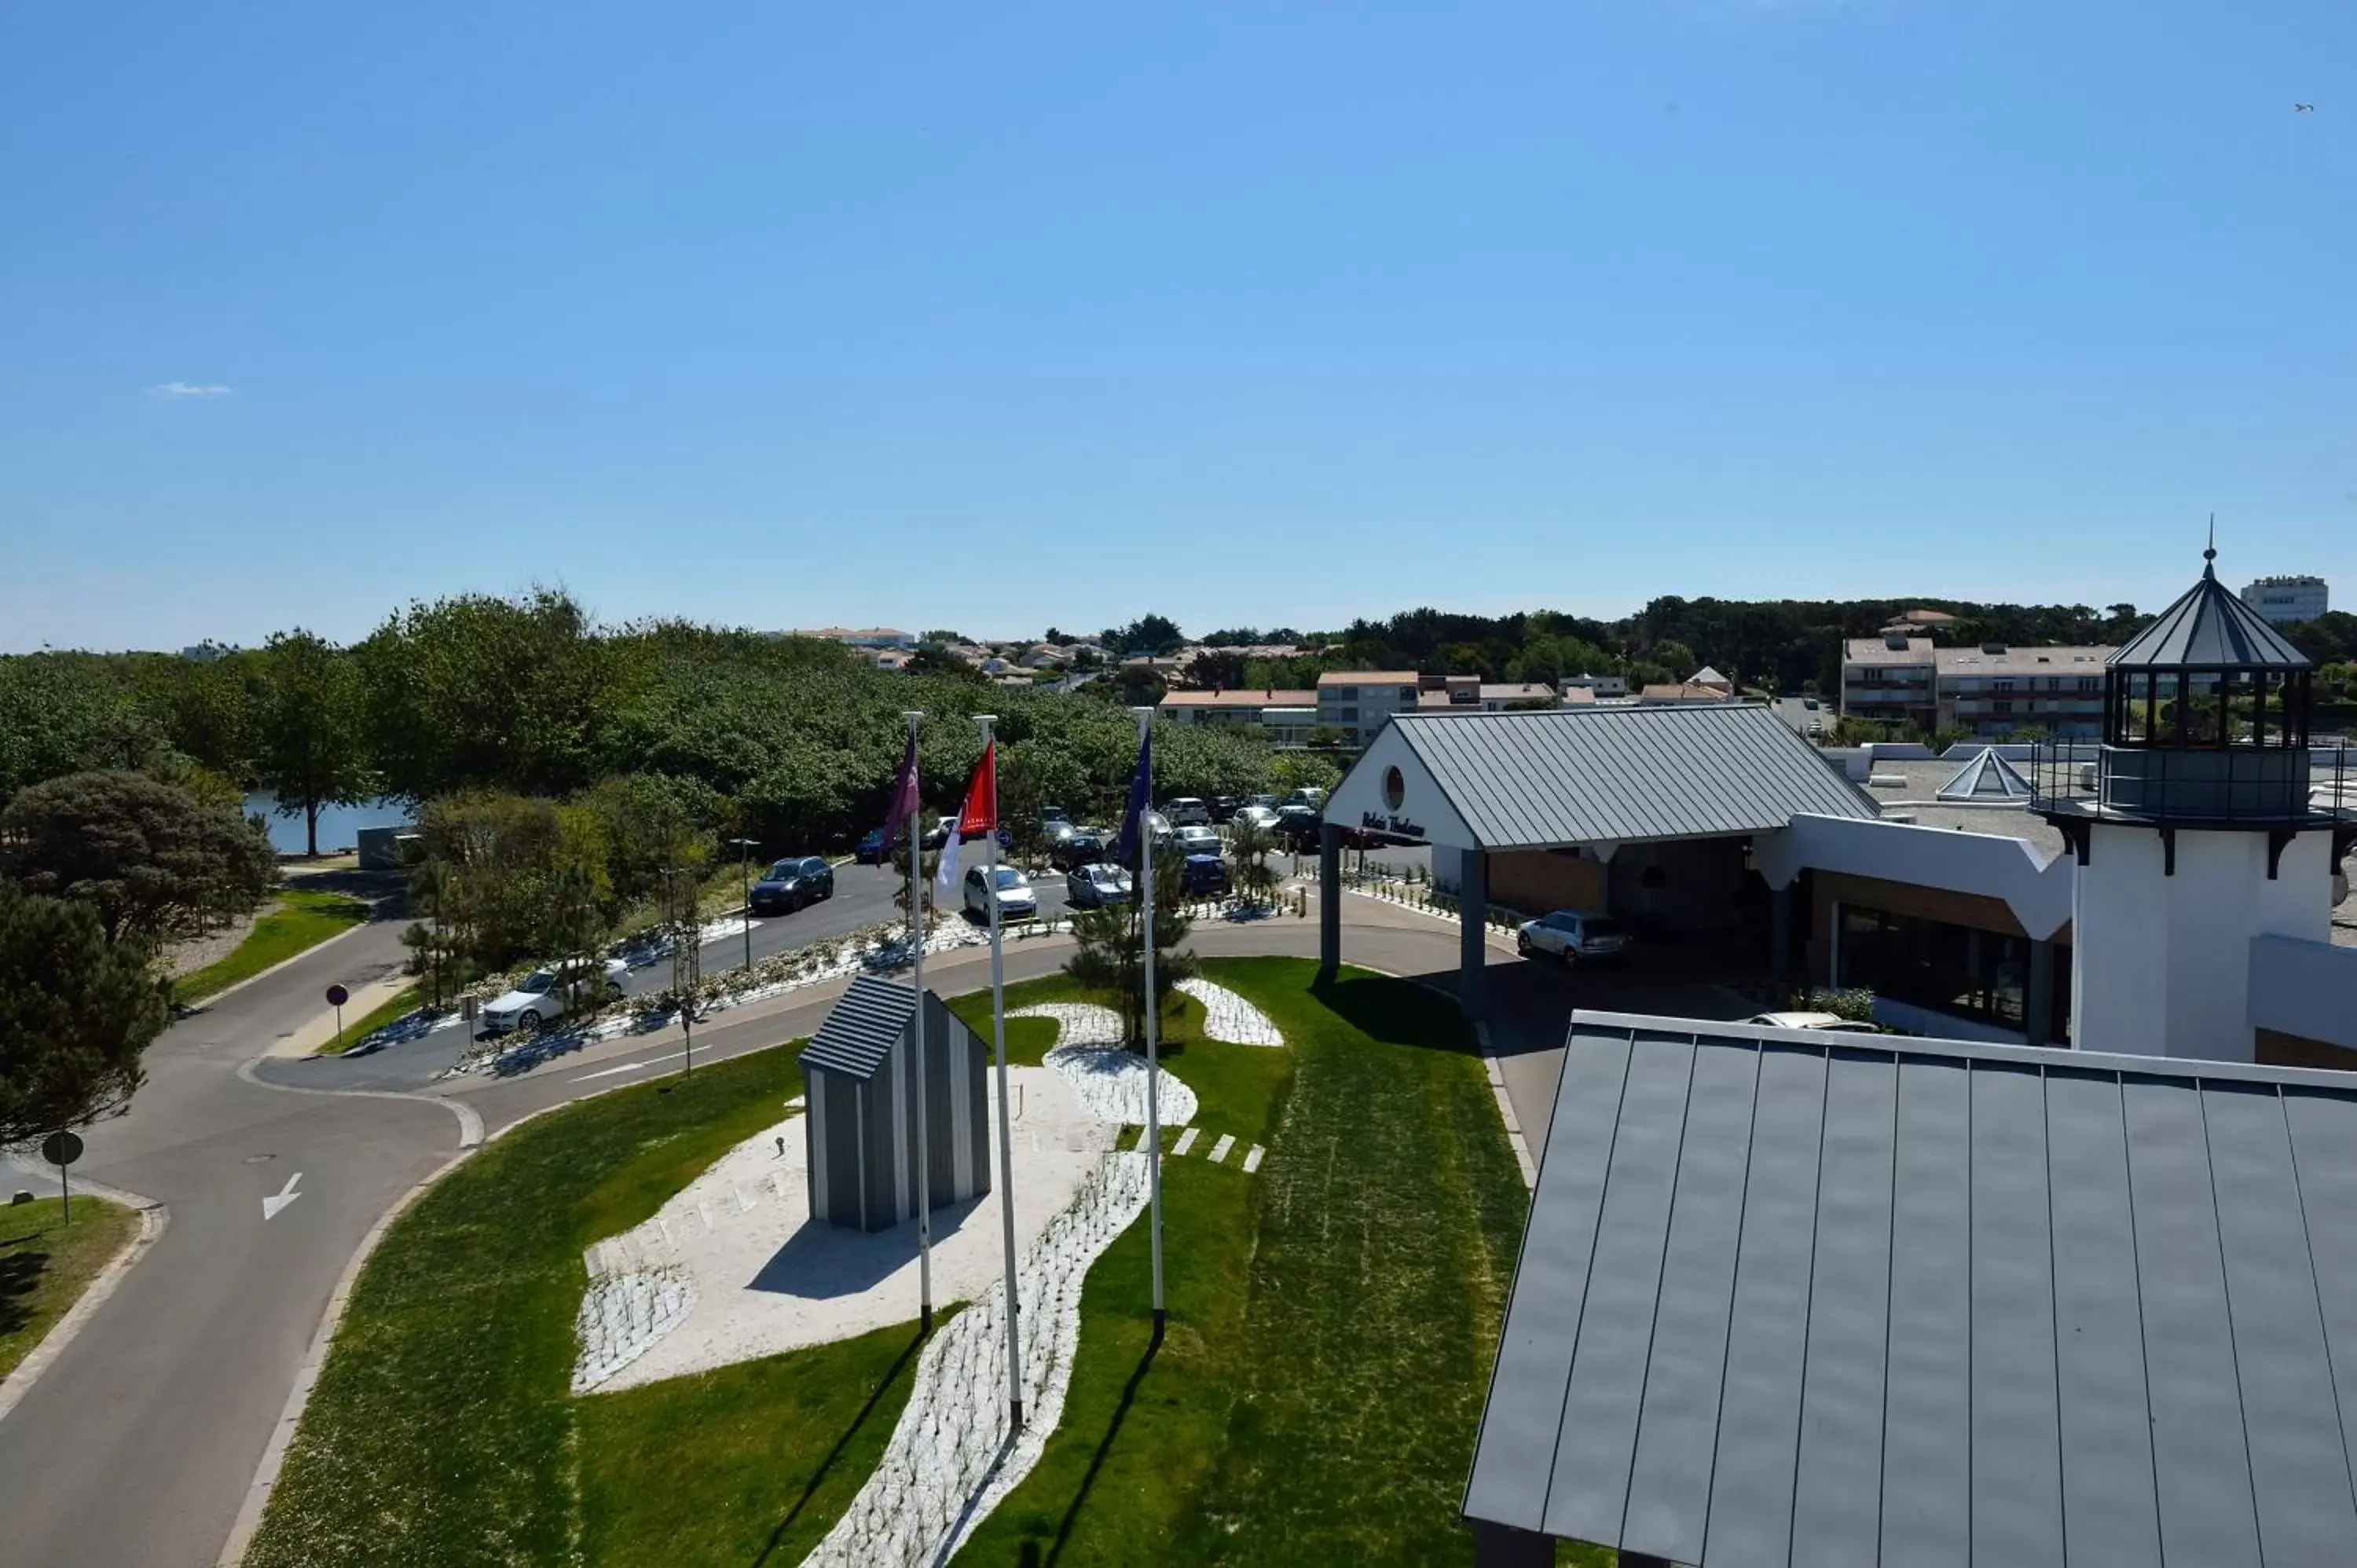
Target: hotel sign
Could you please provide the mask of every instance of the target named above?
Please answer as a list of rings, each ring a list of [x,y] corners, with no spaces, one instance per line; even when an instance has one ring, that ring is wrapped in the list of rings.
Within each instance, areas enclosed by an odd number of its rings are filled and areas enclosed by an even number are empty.
[[[1405,816],[1371,811],[1361,813],[1361,827],[1366,830],[1388,832],[1420,839],[1425,835],[1421,826]]]

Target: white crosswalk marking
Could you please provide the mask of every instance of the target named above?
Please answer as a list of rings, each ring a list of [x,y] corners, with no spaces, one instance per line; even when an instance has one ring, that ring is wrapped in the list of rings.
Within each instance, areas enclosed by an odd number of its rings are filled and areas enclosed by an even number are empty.
[[[1262,1146],[1255,1144],[1250,1148],[1243,1160],[1243,1168],[1246,1174],[1256,1172],[1266,1152]]]
[[[1199,1129],[1190,1125],[1183,1131],[1169,1152],[1174,1155],[1184,1156],[1198,1138]]]
[[[1232,1134],[1222,1134],[1207,1156],[1213,1163],[1223,1163],[1228,1154],[1234,1145],[1235,1140]]]

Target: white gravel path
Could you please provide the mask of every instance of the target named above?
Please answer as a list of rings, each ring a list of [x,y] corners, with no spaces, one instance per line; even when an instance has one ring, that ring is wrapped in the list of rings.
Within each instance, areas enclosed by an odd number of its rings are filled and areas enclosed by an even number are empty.
[[[1197,977],[1177,981],[1176,988],[1202,1004],[1206,1011],[1205,1033],[1215,1041],[1261,1047],[1283,1047],[1284,1037],[1267,1015],[1243,996],[1227,988]]]

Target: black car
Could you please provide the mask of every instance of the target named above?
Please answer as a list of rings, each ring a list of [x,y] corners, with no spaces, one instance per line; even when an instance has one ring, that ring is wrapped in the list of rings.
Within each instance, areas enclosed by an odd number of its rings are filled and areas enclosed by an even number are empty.
[[[1050,861],[1058,869],[1069,872],[1077,867],[1111,858],[1114,847],[1105,834],[1095,830],[1079,829],[1054,844],[1050,852]]]
[[[818,900],[831,897],[834,891],[833,869],[823,857],[789,857],[776,862],[750,889],[749,908],[753,915],[791,913]]]
[[[1296,854],[1316,853],[1320,847],[1320,831],[1323,825],[1322,813],[1306,807],[1287,806],[1279,809],[1277,819],[1270,827],[1270,832],[1279,846]]]
[[[1219,795],[1211,799],[1210,805],[1211,820],[1215,824],[1224,824],[1231,821],[1245,800],[1241,797],[1231,795]]]
[[[1216,854],[1190,854],[1181,864],[1180,886],[1183,893],[1193,897],[1222,897],[1232,890],[1228,869],[1222,858]]]

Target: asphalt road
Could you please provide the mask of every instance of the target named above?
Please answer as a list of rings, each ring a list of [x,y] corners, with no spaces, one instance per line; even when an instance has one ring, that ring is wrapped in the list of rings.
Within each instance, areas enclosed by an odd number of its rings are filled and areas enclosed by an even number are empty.
[[[598,1043],[511,1078],[445,1079],[421,1099],[286,1090],[240,1075],[270,1044],[317,1016],[327,983],[362,982],[400,960],[396,921],[362,927],[175,1025],[148,1054],[149,1079],[128,1116],[90,1130],[83,1174],[169,1204],[169,1230],[0,1426],[0,1536],[10,1568],[137,1563],[142,1568],[209,1568],[226,1540],[337,1279],[378,1217],[458,1147],[460,1122],[442,1099],[471,1108],[491,1132],[545,1107],[682,1069],[677,1026]],[[1511,1097],[1536,1152],[1552,1107],[1566,1020],[1574,1004],[1738,1016],[1743,1005],[1666,963],[1575,975],[1492,946],[1489,986],[1498,1014],[1491,1029]],[[1351,897],[1345,908],[1345,961],[1451,987],[1456,981],[1456,928],[1386,903]],[[724,1015],[695,1029],[696,1060],[716,1061],[811,1033],[845,983],[835,981]],[[1198,924],[1190,943],[1202,954],[1316,953],[1318,921],[1311,918]],[[987,983],[988,949],[972,947],[928,960],[928,985],[953,996]],[[1069,953],[1069,938],[1008,943],[1005,969],[1010,982],[1054,972]],[[267,1219],[261,1203],[299,1173],[298,1198]],[[840,895],[835,917],[847,930],[865,923]]]
[[[401,961],[397,919],[361,927],[171,1026],[146,1053],[147,1081],[125,1116],[88,1129],[79,1174],[168,1204],[170,1222],[162,1238],[0,1425],[0,1560],[25,1568],[91,1564],[210,1565],[229,1530],[337,1278],[375,1218],[458,1146],[458,1121],[444,1107],[402,1101],[293,1094],[246,1081],[237,1069],[280,1036],[317,1017],[328,983],[361,983]],[[265,1221],[261,1202],[299,1174],[298,1198]]]

